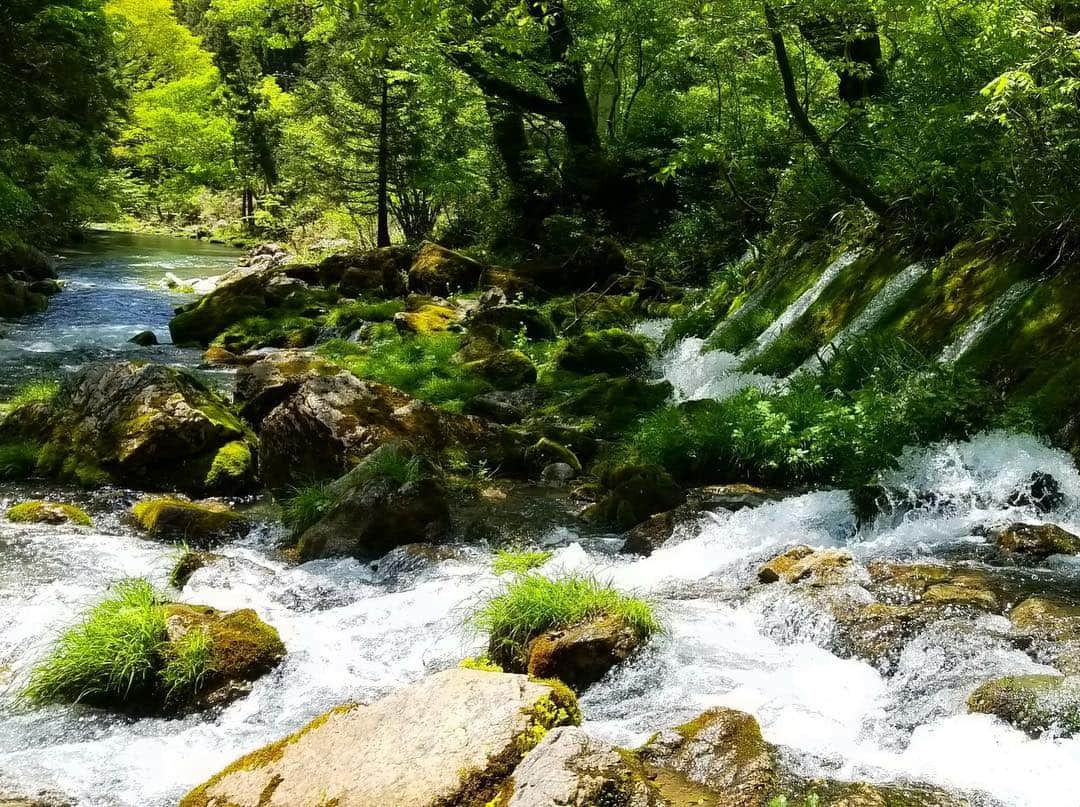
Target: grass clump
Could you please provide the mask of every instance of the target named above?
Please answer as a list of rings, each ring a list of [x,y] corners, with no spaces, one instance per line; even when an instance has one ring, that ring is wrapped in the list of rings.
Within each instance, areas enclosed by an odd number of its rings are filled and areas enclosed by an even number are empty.
[[[376,479],[389,479],[400,485],[421,481],[424,476],[424,469],[421,459],[404,447],[396,444],[388,444],[378,449],[364,459],[350,475],[352,481],[362,483]]]
[[[768,485],[834,484],[848,487],[866,483],[875,473],[892,465],[906,446],[969,434],[985,425],[993,414],[994,400],[989,388],[963,369],[942,366],[895,347],[889,351],[865,347],[830,358],[820,375],[801,374],[779,392],[749,389],[722,401],[703,401],[680,407],[667,407],[644,419],[622,446],[622,459],[663,466],[677,479],[699,481],[737,481]]]
[[[193,628],[176,641],[169,644],[165,657],[165,664],[160,670],[160,680],[165,690],[167,699],[195,694],[213,669],[213,643],[208,631],[203,628]]]
[[[338,499],[331,482],[320,482],[293,488],[282,502],[282,519],[294,537],[301,535],[321,520],[332,508]]]
[[[128,580],[115,585],[110,597],[92,609],[83,622],[62,635],[48,656],[32,673],[24,695],[32,702],[100,702],[118,698],[124,699],[146,693],[155,686],[159,664],[159,652],[166,639],[166,613],[163,600],[146,580]]]
[[[319,348],[320,354],[348,370],[358,377],[386,384],[451,411],[460,412],[467,400],[491,389],[490,385],[453,359],[462,346],[461,336],[454,333],[398,334],[393,325],[385,324],[377,327],[369,342],[362,344],[333,339]]]
[[[569,627],[602,617],[617,619],[625,623],[642,639],[663,629],[649,602],[628,596],[588,576],[573,575],[555,580],[536,574],[524,574],[517,577],[500,592],[484,603],[472,617],[472,626],[489,636],[489,647],[494,658],[524,658],[530,642],[545,631]]]
[[[495,574],[500,575],[506,573],[512,573],[516,575],[522,575],[547,563],[553,555],[552,551],[535,551],[502,549],[497,552],[493,562],[493,570]]]
[[[6,402],[4,408],[11,411],[30,404],[46,404],[52,402],[59,392],[60,387],[59,382],[49,379],[38,379],[29,382],[20,387]]]
[[[392,321],[396,314],[405,310],[404,302],[395,298],[388,300],[362,300],[337,307],[331,311],[327,319],[327,325],[349,332],[353,331],[368,323],[383,323]]]
[[[33,476],[36,468],[41,447],[30,441],[14,441],[0,444],[0,480],[11,481],[25,479]]]

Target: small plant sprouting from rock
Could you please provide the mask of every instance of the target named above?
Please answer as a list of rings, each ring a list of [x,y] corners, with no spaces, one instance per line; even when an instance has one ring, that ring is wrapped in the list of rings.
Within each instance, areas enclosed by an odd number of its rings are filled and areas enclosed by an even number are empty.
[[[160,671],[160,678],[169,699],[194,694],[212,669],[212,640],[208,632],[202,628],[196,628],[189,631],[178,640],[170,644],[165,665]]]
[[[282,519],[295,537],[301,535],[321,520],[333,506],[336,496],[330,483],[315,483],[305,486],[294,488],[285,499],[282,505]]]
[[[524,574],[542,566],[550,560],[553,555],[552,551],[537,551],[502,549],[497,552],[492,565],[495,574],[500,575],[507,573],[518,575]]]
[[[375,451],[359,465],[354,473],[357,482],[364,482],[376,479],[389,479],[401,485],[419,481],[423,476],[423,470],[420,458],[398,445],[389,445]]]
[[[555,580],[536,574],[519,575],[479,608],[472,618],[473,627],[489,636],[489,646],[500,650],[496,657],[524,657],[530,642],[544,631],[575,626],[600,617],[615,618],[625,623],[642,639],[662,630],[662,626],[650,603],[624,594],[588,576],[574,575]]]

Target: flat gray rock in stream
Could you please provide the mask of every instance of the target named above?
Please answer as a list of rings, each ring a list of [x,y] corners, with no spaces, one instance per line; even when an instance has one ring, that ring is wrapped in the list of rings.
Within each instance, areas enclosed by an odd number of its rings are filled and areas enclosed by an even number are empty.
[[[180,807],[295,807],[299,805],[333,804],[342,807],[411,807],[482,803],[489,799],[542,731],[569,720],[576,711],[572,697],[550,686],[530,681],[524,676],[454,668],[428,677],[367,706],[352,706],[332,711],[291,736],[242,758],[185,797]]]

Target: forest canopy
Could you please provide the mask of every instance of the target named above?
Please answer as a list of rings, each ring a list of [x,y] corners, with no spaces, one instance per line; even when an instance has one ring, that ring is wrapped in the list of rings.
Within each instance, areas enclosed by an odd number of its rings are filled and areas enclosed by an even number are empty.
[[[745,249],[745,239],[779,229],[885,224],[920,240],[946,243],[964,236],[1000,240],[1053,260],[1077,248],[1080,172],[1080,7],[1074,0],[814,0],[799,3],[776,0],[469,0],[12,0],[0,10],[0,214],[4,239],[55,240],[81,221],[121,215],[158,225],[308,242],[339,238],[375,245],[430,237],[521,254],[555,233],[562,222],[650,244],[649,257],[671,271],[704,272]]]

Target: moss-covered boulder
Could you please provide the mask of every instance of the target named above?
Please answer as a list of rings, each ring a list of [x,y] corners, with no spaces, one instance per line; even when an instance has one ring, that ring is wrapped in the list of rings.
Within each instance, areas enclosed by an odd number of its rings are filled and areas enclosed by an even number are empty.
[[[501,334],[516,335],[523,332],[531,340],[551,340],[556,338],[555,326],[549,318],[535,308],[525,305],[499,304],[490,306],[482,306],[472,313],[468,323],[470,332],[488,334],[493,332]]]
[[[297,546],[297,554],[303,561],[323,557],[350,556],[366,559],[378,558],[398,547],[413,544],[439,544],[450,535],[451,521],[446,491],[441,481],[430,465],[400,444],[385,444],[367,457],[355,468],[330,486],[326,508],[320,519],[301,534]]]
[[[972,712],[991,714],[1034,736],[1050,730],[1063,736],[1070,736],[1080,731],[1080,677],[1066,677],[1050,675],[1028,675],[1002,678],[984,683],[969,697],[968,706]]]
[[[502,350],[482,359],[467,363],[466,368],[499,390],[515,390],[536,382],[537,370],[531,359],[519,350]]]
[[[132,516],[136,524],[151,537],[168,540],[188,542],[194,545],[203,545],[235,536],[244,526],[244,519],[229,507],[218,502],[195,502],[169,497],[142,500],[132,507]]]
[[[292,735],[237,760],[181,800],[181,807],[293,807],[297,805],[333,804],[342,807],[370,807],[374,805],[483,805],[495,798],[521,759],[553,728],[578,721],[575,698],[564,688],[531,681],[523,676],[453,668],[407,686],[366,706],[348,706],[332,710]]]
[[[544,436],[525,451],[525,460],[535,471],[542,471],[547,467],[556,463],[568,465],[576,474],[580,474],[582,470],[582,464],[572,450]]]
[[[659,408],[672,397],[673,387],[667,382],[652,382],[633,377],[618,376],[614,377],[604,374],[592,377],[585,387],[573,391],[564,401],[559,402],[557,406],[559,413],[565,417],[576,419],[584,419],[596,424],[598,431],[605,436],[617,437],[641,418]]]
[[[647,364],[652,355],[653,345],[647,338],[625,331],[613,329],[583,334],[572,338],[563,343],[555,354],[555,363],[558,368],[580,374],[606,373],[613,376],[630,374],[642,370]]]
[[[610,670],[628,659],[644,643],[644,637],[625,621],[617,617],[604,616],[572,627],[544,632],[529,644],[527,670],[530,676],[543,679],[558,679],[579,692],[600,680]]]
[[[997,547],[1007,553],[1026,556],[1035,560],[1043,560],[1053,555],[1073,555],[1080,554],[1080,537],[1052,524],[1035,524],[1015,523],[996,533],[994,539]]]
[[[70,524],[78,526],[91,526],[92,522],[89,516],[81,509],[71,504],[46,501],[28,501],[10,507],[5,514],[10,522],[19,523],[47,524],[51,525]]]
[[[161,365],[115,362],[88,365],[64,381],[52,409],[49,432],[38,461],[39,470],[48,475],[85,484],[99,484],[111,480],[136,489],[170,489],[193,493],[239,492],[250,488],[255,480],[254,456],[250,449],[255,439],[224,399],[192,374]]]
[[[273,303],[268,300],[266,285],[270,276],[256,271],[251,271],[228,283],[222,285],[196,302],[180,308],[169,324],[171,338],[175,344],[194,344],[206,347],[218,335],[234,324],[251,317],[262,317]]]
[[[685,493],[665,470],[656,466],[629,465],[620,467],[604,475],[602,482],[607,491],[603,498],[585,511],[584,517],[591,522],[627,530],[656,514],[671,510],[684,502],[686,498]]]
[[[413,309],[395,314],[393,321],[399,332],[403,333],[422,334],[435,333],[447,331],[462,319],[462,314],[456,309],[448,305],[431,302],[419,304]]]
[[[319,263],[313,275],[303,278],[311,282],[319,282],[325,285],[337,283],[342,294],[351,297],[366,295],[399,296],[405,293],[407,273],[413,261],[414,253],[411,248],[404,246],[393,246],[383,248],[333,255],[326,258]]]
[[[1080,604],[1067,602],[1041,597],[1033,597],[1025,600],[1012,609],[1009,615],[1009,619],[1016,630],[1024,635],[1047,641],[1080,641]]]
[[[425,294],[432,294],[445,297],[457,292],[474,290],[478,287],[485,270],[482,264],[462,254],[430,242],[425,242],[418,251],[408,272],[408,286],[410,291]]]

